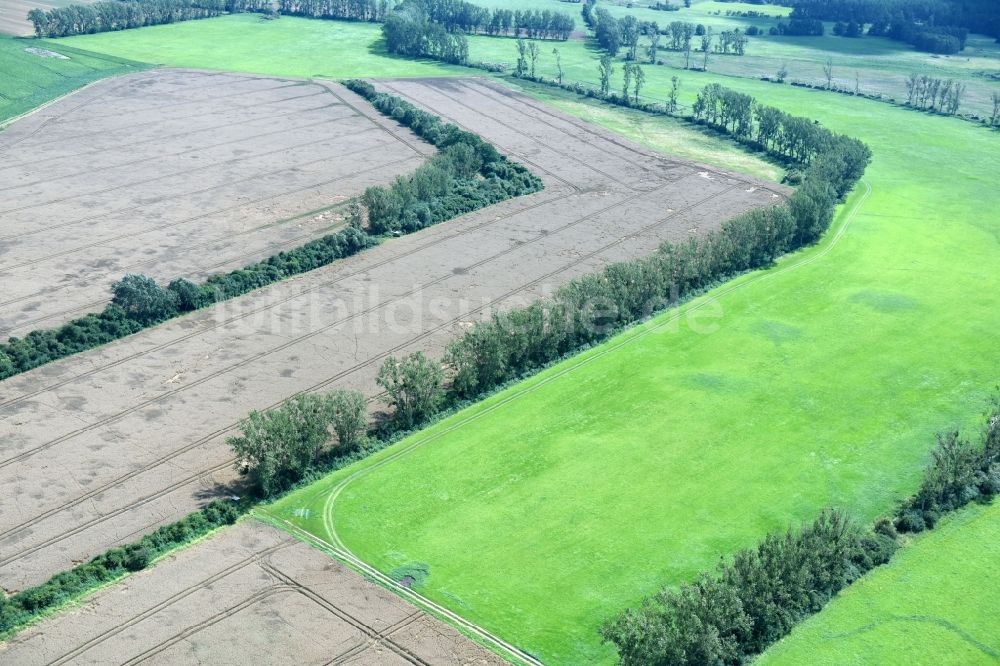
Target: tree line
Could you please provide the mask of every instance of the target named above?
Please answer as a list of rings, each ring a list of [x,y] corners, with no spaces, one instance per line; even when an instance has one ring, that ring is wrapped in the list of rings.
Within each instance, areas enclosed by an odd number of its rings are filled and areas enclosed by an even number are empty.
[[[73,4],[48,10],[34,9],[28,12],[27,18],[33,24],[36,37],[56,37],[112,31],[198,19],[215,17],[228,12],[245,12],[264,11],[270,7],[269,0],[122,0],[118,1],[104,1],[86,5]]]
[[[375,22],[382,21],[389,13],[391,6],[389,0],[278,0],[279,11],[283,14],[323,19]]]
[[[350,81],[344,84],[371,101],[374,107],[414,130],[417,135],[439,148],[440,153],[419,167],[412,175],[400,177],[390,188],[370,188],[350,207],[346,228],[228,273],[212,275],[199,285],[180,277],[164,287],[146,275],[127,275],[112,285],[112,300],[101,313],[91,313],[56,328],[32,331],[22,338],[12,337],[0,346],[0,380],[58,359],[119,339],[177,316],[262,288],[291,276],[311,271],[362,251],[378,243],[381,235],[409,232],[520,195],[542,190],[542,181],[521,165],[509,161],[479,136],[449,124],[391,95],[379,94],[366,82]]]
[[[954,53],[964,49],[967,35],[971,31],[989,35],[1000,39],[1000,13],[994,0],[792,0],[788,3],[794,8],[791,16],[792,20],[835,21],[844,26],[846,36],[861,36],[864,32],[864,26],[868,25],[867,35],[883,36],[909,43],[920,50],[938,53]]]
[[[875,567],[887,563],[902,544],[899,534],[933,528],[942,515],[973,502],[990,502],[1000,491],[1000,402],[995,400],[986,415],[985,425],[975,443],[953,431],[939,437],[917,493],[903,501],[891,515],[877,519],[871,528],[861,528],[840,511],[828,509],[799,531],[767,535],[757,546],[739,551],[730,559],[719,564],[714,574],[702,573],[695,581],[675,588],[667,586],[635,608],[626,610],[601,628],[602,638],[616,646],[621,664],[632,666],[653,664],[742,665],[790,632],[797,623],[820,610],[838,592]]]
[[[5,638],[62,605],[129,573],[144,569],[156,558],[182,545],[190,542],[222,526],[233,524],[246,508],[229,501],[214,501],[174,523],[164,526],[126,546],[113,548],[69,570],[57,574],[44,583],[24,590],[10,596],[0,594],[0,639]]]
[[[369,229],[375,233],[410,232],[510,198],[540,191],[543,186],[541,180],[522,165],[510,161],[498,152],[494,146],[477,135],[442,120],[393,95],[377,92],[371,84],[358,80],[345,81],[346,86],[369,101],[377,110],[407,126],[419,136],[439,149],[439,153],[420,166],[412,175],[398,178],[390,187],[375,186],[368,188],[361,199],[367,211]]]
[[[906,81],[907,99],[906,104],[917,108],[955,115],[958,111],[966,89],[965,84],[955,82],[950,79],[945,80],[938,78],[912,73]]]
[[[768,265],[782,254],[816,241],[829,225],[836,204],[860,178],[871,156],[865,144],[821,128],[812,131],[789,155],[805,164],[802,184],[784,205],[751,211],[725,222],[720,230],[682,244],[665,243],[651,256],[608,266],[604,271],[569,282],[549,300],[495,315],[491,320],[478,323],[449,345],[445,361],[454,374],[451,390],[457,399],[472,398],[556,360],[584,346],[598,342],[620,328],[640,320],[731,276]],[[805,119],[781,120],[780,125],[817,127]],[[741,125],[729,121],[718,129],[729,132]],[[754,107],[753,99],[741,103]]]
[[[528,10],[488,9],[463,0],[407,0],[404,6],[412,3],[427,15],[429,20],[441,25],[450,32],[461,31],[467,34],[482,33],[492,35],[502,35],[523,36],[534,39],[550,39],[567,40],[575,27],[575,21],[565,13],[551,10]]]

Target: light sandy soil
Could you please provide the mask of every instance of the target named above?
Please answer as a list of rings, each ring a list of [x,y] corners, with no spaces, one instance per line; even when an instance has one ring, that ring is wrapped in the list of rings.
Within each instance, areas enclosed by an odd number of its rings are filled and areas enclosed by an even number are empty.
[[[660,156],[491,83],[470,79],[387,82],[379,84],[477,132],[543,176],[546,189],[383,244],[368,252],[99,348],[6,380],[0,384],[0,483],[9,499],[0,504],[0,584],[9,590],[24,588],[112,546],[130,541],[228,491],[234,475],[226,437],[249,409],[270,407],[298,391],[351,387],[376,396],[375,371],[388,355],[420,350],[438,358],[445,344],[472,322],[498,308],[529,302],[571,279],[612,262],[648,253],[664,239],[678,241],[712,228],[742,210],[781,201],[782,189],[744,177]]]
[[[355,110],[364,101],[348,92],[313,83],[235,74],[156,70],[90,87],[13,124],[0,135],[0,279],[0,339],[58,325],[80,314],[101,311],[110,297],[110,284],[127,273],[144,273],[165,282],[180,276],[200,282],[206,275],[240,267],[328,233],[343,221],[339,211],[327,209],[363,190],[414,170],[432,149],[402,127]]]
[[[273,527],[249,519],[169,558],[151,568],[97,593],[80,606],[43,621],[0,647],[0,663],[28,666],[47,664],[202,664],[244,666],[259,664],[394,664],[500,666],[504,661],[458,632],[312,548]]]

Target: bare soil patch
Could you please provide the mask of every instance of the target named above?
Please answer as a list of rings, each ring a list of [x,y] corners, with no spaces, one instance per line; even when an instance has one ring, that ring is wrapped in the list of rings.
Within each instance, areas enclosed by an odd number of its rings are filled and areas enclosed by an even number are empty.
[[[272,406],[296,392],[351,386],[375,397],[377,368],[388,355],[418,350],[438,357],[446,343],[472,322],[494,310],[530,302],[573,278],[612,262],[651,252],[663,239],[679,241],[712,228],[743,209],[780,202],[783,188],[688,162],[665,158],[494,84],[476,79],[387,81],[379,84],[424,108],[475,131],[540,174],[547,186],[542,193],[509,201],[384,244],[368,252],[99,348],[3,381],[0,397],[0,483],[15,500],[0,504],[0,584],[10,590],[35,584],[79,561],[182,516],[212,498],[227,494],[234,475],[226,438],[247,411]],[[338,97],[353,99],[340,86],[326,84]],[[355,97],[357,109],[374,118],[377,114]]]
[[[328,87],[314,83],[235,74],[157,70],[89,87],[18,122],[0,134],[0,216],[5,221],[0,233],[0,339],[55,326],[83,313],[101,310],[110,298],[109,286],[128,272],[145,273],[165,282],[179,276],[198,281],[206,275],[239,267],[326,234],[343,220],[330,206],[415,168],[433,150],[405,129],[369,118]]]
[[[77,608],[45,620],[0,646],[0,661],[24,665],[78,663],[153,664],[193,663],[240,666],[271,663],[322,664],[336,663],[500,666],[503,660],[455,630],[326,556],[275,528],[250,520],[221,532],[194,547],[184,550],[120,584],[100,591]]]

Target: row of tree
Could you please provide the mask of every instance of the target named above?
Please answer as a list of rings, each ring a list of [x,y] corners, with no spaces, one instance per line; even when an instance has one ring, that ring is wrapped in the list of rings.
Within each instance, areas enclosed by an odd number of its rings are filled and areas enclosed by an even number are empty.
[[[389,0],[278,0],[279,11],[283,14],[323,19],[348,20],[356,21],[377,22],[384,20],[389,13],[391,6]]]
[[[912,73],[906,81],[907,97],[906,105],[953,115],[957,113],[966,89],[965,84],[955,82],[950,79],[944,80],[929,76]]]
[[[878,519],[871,530],[853,524],[842,511],[827,510],[800,531],[768,535],[755,547],[739,551],[729,560],[721,563],[714,574],[703,573],[692,583],[664,588],[634,609],[628,609],[602,627],[602,637],[616,646],[622,665],[635,666],[653,664],[742,665],[790,632],[796,624],[822,608],[836,593],[873,568],[889,561],[900,546],[899,532],[917,532],[933,527],[942,514],[975,501],[991,501],[1000,491],[1000,402],[993,402],[979,441],[972,443],[955,432],[940,436],[918,492],[901,503],[892,516]]]
[[[604,271],[573,281],[558,291],[553,298],[524,308],[496,314],[490,321],[478,323],[449,346],[446,361],[454,373],[452,390],[458,398],[471,398],[608,336],[613,332],[722,280],[745,271],[765,266],[784,253],[815,241],[829,225],[837,200],[848,192],[861,175],[871,156],[865,144],[823,131],[802,154],[809,158],[802,185],[784,205],[751,211],[726,222],[719,231],[681,245],[665,243],[652,256],[609,266]],[[801,118],[802,125],[814,125]],[[734,127],[729,123],[719,129]]]
[[[127,275],[112,285],[112,302],[100,313],[92,313],[56,328],[33,331],[22,338],[13,337],[0,345],[0,380],[58,359],[116,340],[184,313],[238,296],[295,275],[310,271],[362,251],[378,243],[380,234],[408,232],[520,195],[539,191],[543,186],[541,180],[521,165],[509,161],[479,136],[463,130],[390,95],[377,94],[368,83],[353,81],[348,86],[370,99],[375,108],[412,128],[414,132],[441,150],[411,175],[398,178],[391,188],[370,188],[360,199],[367,207],[367,231],[364,227],[366,212],[359,204],[350,206],[347,228],[228,273],[213,275],[200,285],[179,277],[164,287],[145,275]]]
[[[270,8],[270,0],[115,0],[83,5],[70,5],[47,10],[33,9],[26,15],[33,25],[36,37],[57,37],[113,31],[197,19],[214,17],[229,12],[264,11]]]
[[[11,337],[6,343],[0,343],[0,380],[70,355],[105,344],[184,313],[244,294],[288,277],[324,266],[338,259],[352,255],[375,244],[377,240],[356,226],[325,236],[294,249],[280,253],[260,262],[226,273],[211,276],[199,286],[183,278],[174,279],[167,287],[160,286],[152,278],[142,275],[127,275],[112,285],[112,301],[102,312],[88,314],[54,329],[34,330],[22,338]]]
[[[412,4],[419,8],[432,21],[440,24],[450,32],[461,31],[468,34],[481,33],[493,35],[504,35],[523,36],[535,39],[550,39],[567,40],[576,26],[573,18],[562,12],[546,9],[512,10],[501,8],[491,10],[464,0],[406,0],[404,6]]]
[[[740,142],[760,147],[775,154],[807,165],[820,156],[836,154],[854,165],[844,180],[838,179],[836,186],[839,196],[846,192],[844,185],[851,187],[870,158],[870,151],[862,142],[830,131],[805,118],[790,115],[776,108],[759,103],[751,96],[734,91],[718,84],[708,84],[698,95],[692,109],[694,119],[727,132]]]

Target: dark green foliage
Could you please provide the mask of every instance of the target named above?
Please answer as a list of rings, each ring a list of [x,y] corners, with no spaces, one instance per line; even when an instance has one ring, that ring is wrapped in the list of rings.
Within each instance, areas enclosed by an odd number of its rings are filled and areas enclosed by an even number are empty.
[[[987,415],[986,424],[979,441],[974,443],[954,431],[939,435],[938,442],[917,493],[901,504],[894,519],[894,527],[901,532],[919,532],[933,527],[942,514],[959,508],[973,501],[989,501],[1000,492],[1000,403],[994,401]]]
[[[33,24],[36,37],[59,37],[121,30],[218,16],[228,12],[249,12],[264,11],[270,7],[269,0],[122,0],[118,1],[102,1],[84,5],[71,5],[53,8],[46,11],[35,9],[29,12],[27,17]]]
[[[360,391],[340,389],[330,393],[331,425],[336,435],[338,446],[345,448],[354,448],[362,442],[367,428],[367,401]]]
[[[334,421],[335,409],[332,395],[301,394],[291,398],[272,410],[262,412],[254,410],[239,423],[240,434],[227,440],[236,457],[235,468],[247,476],[254,487],[265,497],[270,497],[288,488],[302,477],[320,458],[329,436],[329,427]]]
[[[376,22],[383,20],[388,15],[391,4],[388,0],[278,0],[278,8],[281,14],[300,16],[323,19]]]
[[[628,610],[602,628],[602,637],[616,645],[623,665],[674,664],[740,664],[789,632],[796,622],[821,608],[830,598],[867,570],[890,557],[896,543],[887,544],[853,526],[844,514],[830,509],[800,531],[769,535],[756,547],[737,552],[731,561],[721,563],[715,576],[703,575],[695,582],[676,589],[667,588],[645,601],[639,609]]]
[[[233,524],[246,508],[231,501],[216,501],[174,523],[162,527],[123,548],[113,548],[87,562],[55,575],[43,584],[22,591],[6,598],[0,595],[0,638],[7,637],[44,613],[80,596],[97,587],[128,573],[144,569],[156,558],[221,526]]]
[[[429,359],[420,352],[415,352],[401,359],[390,356],[380,368],[377,379],[378,384],[387,391],[389,404],[394,409],[393,420],[395,429],[408,429],[420,424],[436,413],[443,402],[444,396],[443,384],[444,374],[440,365]]]
[[[177,314],[177,298],[172,291],[162,288],[150,277],[138,274],[127,274],[120,280],[112,284],[111,290],[113,295],[112,303],[121,308],[129,318],[137,321],[146,326],[169,318]]]

